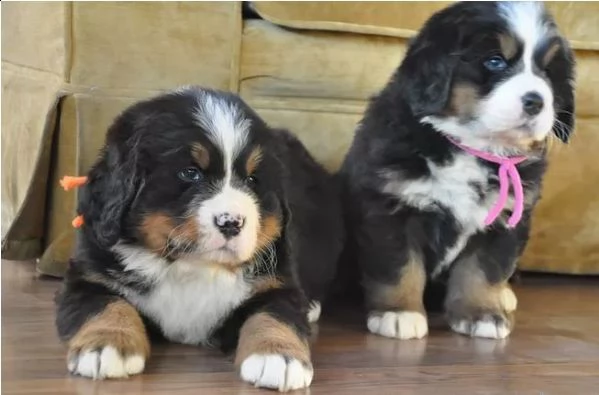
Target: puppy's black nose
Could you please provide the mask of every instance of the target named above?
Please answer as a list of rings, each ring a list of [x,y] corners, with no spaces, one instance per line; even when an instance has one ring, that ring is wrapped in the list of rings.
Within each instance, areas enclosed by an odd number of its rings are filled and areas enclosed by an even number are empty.
[[[536,92],[532,91],[526,93],[522,98],[523,108],[525,113],[531,116],[534,116],[540,113],[543,107],[543,98]]]
[[[223,213],[214,217],[214,224],[219,230],[226,238],[230,238],[238,235],[243,227],[245,222],[245,218],[238,214],[234,215],[227,213]]]

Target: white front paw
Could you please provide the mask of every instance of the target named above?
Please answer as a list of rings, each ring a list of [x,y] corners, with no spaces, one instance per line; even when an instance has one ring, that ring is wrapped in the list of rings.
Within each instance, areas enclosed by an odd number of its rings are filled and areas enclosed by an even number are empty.
[[[124,356],[114,347],[110,346],[106,346],[98,350],[83,350],[77,353],[71,353],[68,359],[68,369],[71,373],[95,379],[114,378],[125,378],[131,375],[139,374],[144,370],[145,362],[145,358],[140,355]]]
[[[252,354],[243,361],[240,368],[240,372],[241,378],[245,381],[253,384],[258,387],[277,389],[280,391],[286,391],[308,387],[311,383],[313,376],[313,369],[311,365],[307,365],[294,358],[290,358],[277,354]]]
[[[453,321],[450,322],[450,326],[455,332],[473,337],[493,339],[504,339],[509,336],[511,329],[510,322],[503,318],[504,317],[487,315],[473,320],[465,319]]]
[[[368,328],[372,333],[387,337],[402,339],[420,339],[427,335],[428,331],[427,317],[420,312],[410,311],[403,311],[397,312],[389,311],[382,314],[373,312],[369,316],[367,323]]]

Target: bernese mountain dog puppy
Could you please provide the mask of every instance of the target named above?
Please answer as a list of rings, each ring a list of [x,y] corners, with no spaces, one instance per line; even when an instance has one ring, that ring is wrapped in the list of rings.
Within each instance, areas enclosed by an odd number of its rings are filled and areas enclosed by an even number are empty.
[[[108,131],[105,144],[82,189],[78,209],[84,220],[62,289],[57,294],[57,327],[60,338],[68,344],[68,371],[93,379],[122,378],[142,372],[150,354],[151,335],[183,344],[220,346],[224,351],[235,350],[235,361],[243,381],[283,391],[310,386],[313,376],[309,345],[310,325],[320,315],[320,304],[335,273],[335,267],[343,242],[342,214],[337,190],[329,175],[311,156],[301,143],[286,131],[272,129],[236,95],[193,87],[168,93],[133,105],[118,117]]]
[[[423,338],[428,332],[427,311],[428,302],[444,309],[449,325],[456,332],[474,337],[505,338],[512,331],[517,300],[508,283],[527,241],[532,210],[539,198],[548,145],[553,136],[566,143],[574,126],[574,61],[571,49],[541,2],[464,2],[454,4],[433,15],[410,44],[404,59],[386,86],[370,103],[340,172],[343,184],[349,231],[348,256],[356,256],[368,311],[367,326],[371,333],[400,339]]]

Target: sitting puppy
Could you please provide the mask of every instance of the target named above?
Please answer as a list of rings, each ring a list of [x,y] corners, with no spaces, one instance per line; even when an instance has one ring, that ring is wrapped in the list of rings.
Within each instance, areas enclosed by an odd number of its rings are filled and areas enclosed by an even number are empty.
[[[466,2],[453,5],[432,16],[412,42],[401,65],[381,93],[373,98],[359,127],[340,174],[344,183],[350,234],[349,246],[357,248],[349,254],[357,257],[369,312],[367,326],[375,334],[403,339],[421,338],[429,332],[423,297],[442,291],[445,312],[451,328],[458,333],[479,337],[504,338],[512,331],[516,299],[508,283],[527,241],[532,211],[538,199],[546,163],[547,146],[552,133],[566,143],[574,124],[573,54],[541,3]]]
[[[342,214],[330,176],[317,164],[298,140],[285,131],[271,130],[238,96],[196,88],[187,88],[134,105],[118,117],[107,133],[106,143],[83,188],[78,209],[84,221],[63,287],[57,297],[57,326],[60,337],[68,343],[68,371],[94,379],[121,378],[142,372],[150,353],[150,334],[157,334],[170,341],[195,345],[218,345],[225,350],[236,349],[235,363],[239,366],[242,379],[255,385],[285,391],[309,386],[313,376],[308,340],[310,332],[309,322],[318,320],[321,299],[334,273],[335,264],[342,246]]]

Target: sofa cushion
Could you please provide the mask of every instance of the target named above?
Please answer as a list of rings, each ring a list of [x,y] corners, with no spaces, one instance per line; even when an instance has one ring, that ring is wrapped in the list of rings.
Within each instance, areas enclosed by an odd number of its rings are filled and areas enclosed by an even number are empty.
[[[283,28],[262,20],[250,20],[244,25],[240,77],[240,91],[243,95],[264,96],[318,98],[336,98],[339,105],[347,102],[350,106],[352,101],[364,101],[384,86],[402,58],[405,50],[405,40],[397,38],[356,34],[342,34],[325,32],[292,30]]]
[[[72,33],[73,46],[71,78],[70,82],[74,84],[107,88],[146,89],[169,89],[186,84],[198,84],[226,90],[236,90],[241,27],[241,3],[235,2],[73,2]]]
[[[342,113],[329,110],[313,110],[309,108],[302,107],[300,102],[290,108],[281,108],[265,106],[262,102],[249,101],[256,108],[258,113],[273,127],[286,129],[295,133],[313,156],[329,171],[336,171],[340,166],[343,159],[351,144],[353,137],[348,131],[352,131],[361,118],[361,113]]]
[[[67,23],[71,8],[71,3],[59,2],[3,2],[2,7],[2,61],[8,63],[33,69],[50,72],[62,78],[66,73],[69,51],[69,32]]]
[[[599,117],[584,118],[578,116],[576,131],[570,144],[565,146],[557,141],[552,145],[549,156],[549,166],[544,182],[541,201],[535,209],[529,243],[521,261],[521,267],[526,270],[559,273],[582,274],[599,274],[599,184],[599,160],[597,160],[597,150],[599,146]]]
[[[61,79],[52,74],[2,62],[2,130],[1,139],[2,153],[1,157],[2,175],[2,250],[4,259],[30,259],[38,256],[42,248],[41,242],[43,235],[43,221],[46,207],[45,196],[45,186],[47,181],[57,104],[59,96],[58,92],[62,84]]]
[[[3,259],[32,259],[42,252],[43,222],[45,206],[45,184],[47,180],[57,103],[64,80],[68,55],[67,17],[70,13],[70,6],[66,3],[34,3],[4,2],[2,6],[2,186],[2,247]]]
[[[316,158],[330,170],[337,170],[352,140],[353,131],[363,112],[369,97],[383,87],[402,57],[406,41],[399,38],[323,32],[289,30],[261,20],[246,21],[243,33],[242,60],[240,74],[240,95],[273,126],[287,128],[296,133]]]
[[[390,36],[407,38],[413,36],[426,20],[435,12],[451,4],[452,2],[433,1],[421,2],[319,2],[311,1],[303,2],[291,1],[287,2],[263,1],[253,3],[254,10],[263,18],[279,25],[300,29],[340,31]],[[576,49],[590,49],[599,50],[599,25],[597,18],[599,7],[599,2],[548,2],[547,7],[555,16],[557,22],[564,34],[569,38]]]

